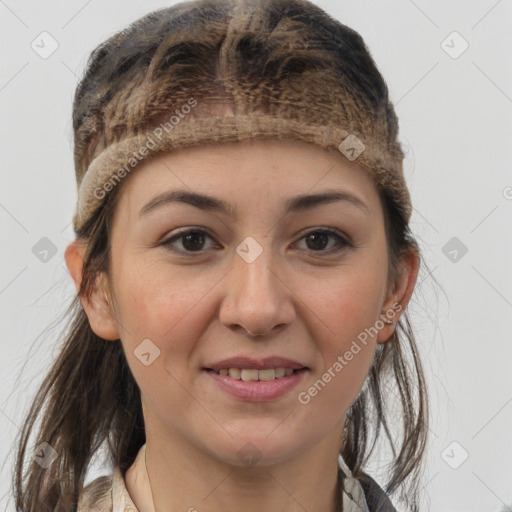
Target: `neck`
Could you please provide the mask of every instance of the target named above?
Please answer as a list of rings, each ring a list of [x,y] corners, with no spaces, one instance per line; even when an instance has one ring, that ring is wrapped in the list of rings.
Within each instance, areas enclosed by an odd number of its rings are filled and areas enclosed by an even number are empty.
[[[278,463],[248,467],[229,464],[184,443],[182,439],[168,438],[164,443],[160,436],[151,436],[151,430],[146,432],[146,464],[155,512],[187,511],[192,512],[225,512],[228,503],[229,509],[250,512],[265,510],[276,512],[334,512],[339,510],[338,453],[339,439],[325,438],[308,450],[291,459]]]

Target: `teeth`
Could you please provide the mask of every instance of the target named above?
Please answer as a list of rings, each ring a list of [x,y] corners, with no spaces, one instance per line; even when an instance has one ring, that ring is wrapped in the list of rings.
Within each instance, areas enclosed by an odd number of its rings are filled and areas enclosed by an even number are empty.
[[[241,376],[241,370],[236,368],[230,368],[228,371],[228,375],[233,378],[236,379],[240,380]]]
[[[259,370],[258,372],[258,376],[259,380],[263,381],[274,380],[275,378],[275,369],[265,369],[263,370]]]
[[[276,368],[275,371],[275,377],[278,378],[285,376],[286,372],[286,369],[284,368]]]
[[[284,368],[273,368],[260,370],[254,369],[241,369],[237,368],[221,369],[216,373],[239,380],[248,381],[268,381],[290,375],[295,371],[290,368]]]
[[[258,380],[258,375],[259,371],[256,369],[242,369],[241,372],[241,380],[246,381],[254,381]]]

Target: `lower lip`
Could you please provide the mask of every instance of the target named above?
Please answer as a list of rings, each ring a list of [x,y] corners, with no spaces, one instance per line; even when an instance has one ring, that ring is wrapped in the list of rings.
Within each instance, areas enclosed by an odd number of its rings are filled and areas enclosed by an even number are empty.
[[[294,372],[290,375],[268,381],[244,381],[218,374],[211,370],[205,370],[208,375],[225,391],[237,398],[248,401],[253,401],[258,402],[275,400],[283,396],[299,384],[305,376],[307,370],[305,368]]]

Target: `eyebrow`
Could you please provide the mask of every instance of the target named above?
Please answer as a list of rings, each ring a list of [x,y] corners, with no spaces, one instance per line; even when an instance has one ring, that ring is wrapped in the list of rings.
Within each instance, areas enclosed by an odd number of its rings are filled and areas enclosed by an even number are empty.
[[[139,212],[139,217],[143,216],[161,206],[173,203],[183,203],[191,205],[202,210],[220,213],[223,213],[233,218],[237,218],[236,212],[229,203],[214,197],[184,190],[172,190],[174,191],[165,192],[155,197],[142,208]],[[345,191],[327,191],[322,193],[312,194],[303,194],[288,199],[284,205],[284,214],[309,210],[320,205],[342,201],[355,206],[367,215],[370,215],[370,211],[367,205],[359,198]]]

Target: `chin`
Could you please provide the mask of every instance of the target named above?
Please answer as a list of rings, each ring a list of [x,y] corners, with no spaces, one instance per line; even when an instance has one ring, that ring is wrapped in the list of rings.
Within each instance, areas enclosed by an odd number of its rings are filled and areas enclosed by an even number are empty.
[[[295,441],[282,433],[271,433],[273,430],[266,430],[263,432],[250,434],[246,430],[234,435],[219,446],[214,447],[210,445],[209,449],[213,451],[213,455],[218,459],[228,464],[239,467],[269,466],[281,463],[291,459],[307,447],[301,445],[299,441]]]

